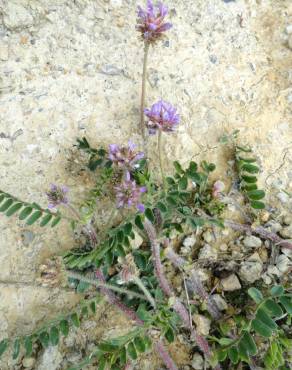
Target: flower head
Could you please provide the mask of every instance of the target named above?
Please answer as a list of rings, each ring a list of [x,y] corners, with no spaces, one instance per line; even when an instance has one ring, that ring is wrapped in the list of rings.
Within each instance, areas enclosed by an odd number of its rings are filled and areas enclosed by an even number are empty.
[[[178,124],[180,119],[179,114],[177,114],[177,109],[173,107],[170,103],[161,100],[156,103],[152,105],[151,109],[145,109],[144,112],[148,118],[148,122],[146,124],[148,128],[150,134],[155,134],[156,130],[160,129],[161,130],[166,132],[170,132],[174,131]]]
[[[219,198],[220,194],[224,191],[225,187],[225,185],[222,181],[218,180],[213,184],[212,192],[212,196],[215,198]]]
[[[117,202],[117,207],[120,208],[130,208],[134,206],[141,212],[144,212],[145,208],[143,204],[141,203],[140,202],[140,198],[142,193],[146,192],[146,187],[141,187],[137,186],[136,182],[130,178],[130,174],[127,170],[126,175],[124,181],[118,186],[115,187]]]
[[[164,19],[168,13],[168,8],[161,2],[158,3],[157,6],[154,6],[152,0],[147,0],[147,4],[145,10],[138,6],[138,17],[136,29],[140,32],[143,39],[148,42],[154,42],[163,36],[163,33],[172,27],[172,24],[168,22],[164,22]]]
[[[51,184],[50,186],[50,190],[46,193],[49,201],[48,208],[51,209],[61,204],[68,204],[69,201],[66,195],[68,192],[69,191],[68,187],[64,186],[59,186],[55,184]]]
[[[136,146],[133,142],[129,141],[127,146],[120,146],[116,144],[111,144],[109,147],[109,159],[114,163],[121,167],[124,167],[128,169],[133,169],[138,166],[136,162],[143,158],[144,157],[144,153],[135,151]]]

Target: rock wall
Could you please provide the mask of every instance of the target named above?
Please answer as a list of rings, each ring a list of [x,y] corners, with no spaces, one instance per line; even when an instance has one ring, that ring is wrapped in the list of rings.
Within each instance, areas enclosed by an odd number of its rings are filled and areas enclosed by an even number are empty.
[[[44,194],[50,182],[68,184],[74,199],[84,195],[93,178],[78,172],[78,164],[71,149],[77,137],[87,136],[93,144],[123,143],[130,138],[139,143],[140,139],[138,132],[140,79],[143,49],[135,30],[135,10],[139,2],[131,0],[0,0],[0,188],[24,199],[46,205]],[[170,163],[175,158],[185,162],[194,157],[198,160],[203,153],[219,164],[218,176],[225,178],[227,152],[223,149],[211,149],[218,146],[218,138],[224,133],[230,133],[235,129],[240,129],[242,141],[252,144],[264,169],[261,179],[275,197],[286,204],[292,200],[282,189],[292,192],[292,132],[291,109],[292,97],[291,42],[292,5],[289,0],[198,0],[194,2],[182,0],[169,0],[170,17],[175,27],[168,33],[169,39],[150,49],[147,104],[161,97],[177,105],[183,119],[178,133],[165,138],[165,154]],[[64,224],[54,230],[25,227],[19,220],[0,217],[0,281],[0,338],[17,333],[28,333],[47,317],[73,305],[79,298],[69,293],[29,287],[40,262],[47,256],[72,247],[73,237]],[[150,155],[156,158],[154,138],[149,138]],[[0,366],[2,370],[18,368],[4,360]],[[14,285],[12,281],[22,281],[21,285]]]

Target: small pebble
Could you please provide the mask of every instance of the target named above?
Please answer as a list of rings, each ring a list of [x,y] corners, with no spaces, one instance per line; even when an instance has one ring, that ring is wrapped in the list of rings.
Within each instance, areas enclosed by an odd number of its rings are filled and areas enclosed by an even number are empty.
[[[194,353],[191,364],[192,368],[196,370],[200,370],[204,369],[204,360],[202,356],[198,353]]]
[[[235,274],[231,274],[231,275],[227,277],[222,279],[221,282],[222,289],[225,291],[232,291],[241,289],[241,285],[238,278]]]
[[[26,357],[28,358],[24,358],[22,361],[22,363],[23,367],[28,368],[33,368],[35,364],[36,360],[37,359],[30,357]]]
[[[198,334],[205,336],[209,334],[210,330],[211,322],[211,320],[204,316],[199,314],[194,314],[193,317],[194,322],[196,325],[196,327]]]
[[[252,235],[250,236],[248,236],[243,239],[243,245],[247,248],[259,248],[262,244],[262,243],[261,239]]]
[[[228,304],[227,303],[220,294],[215,294],[211,296],[212,298],[215,302],[219,310],[222,311],[226,310],[228,308]]]

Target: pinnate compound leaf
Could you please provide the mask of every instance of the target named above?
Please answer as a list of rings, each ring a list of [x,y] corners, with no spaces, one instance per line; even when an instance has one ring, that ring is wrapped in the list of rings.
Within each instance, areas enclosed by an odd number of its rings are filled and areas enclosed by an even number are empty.
[[[21,207],[22,209],[23,203],[17,203],[13,205],[7,210],[6,215],[8,217],[12,216],[14,214],[19,210],[20,210]]]

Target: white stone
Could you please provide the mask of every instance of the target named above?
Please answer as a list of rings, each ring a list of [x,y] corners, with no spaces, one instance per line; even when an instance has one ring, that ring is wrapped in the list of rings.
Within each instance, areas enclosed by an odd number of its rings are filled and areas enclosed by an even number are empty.
[[[204,360],[202,356],[198,353],[194,353],[191,364],[192,368],[196,370],[200,370],[204,369]]]
[[[281,273],[285,273],[286,272],[291,268],[292,264],[292,262],[286,255],[282,254],[278,256],[276,266]]]
[[[221,285],[223,290],[226,291],[232,291],[236,290],[241,289],[241,285],[238,278],[235,274],[231,274],[231,275],[225,278],[221,279]]]
[[[273,265],[269,266],[267,270],[268,274],[273,275],[280,276],[282,275],[278,268],[275,266],[271,266]]]
[[[262,244],[262,243],[261,239],[252,235],[250,236],[246,236],[243,240],[243,245],[248,248],[259,248]]]
[[[228,308],[228,304],[227,303],[220,294],[215,294],[211,296],[212,298],[215,302],[219,310],[222,311],[226,310]]]
[[[22,361],[22,365],[26,368],[33,368],[34,365],[36,361],[36,359],[31,357],[26,357],[28,358],[24,358]]]
[[[217,250],[213,247],[212,248],[209,244],[205,244],[201,250],[200,250],[198,258],[200,260],[210,260],[214,261],[217,260],[218,256],[218,254]]]
[[[58,370],[60,365],[62,361],[62,356],[60,352],[59,351],[57,346],[53,346],[46,348],[40,357],[36,366],[36,370]]]
[[[210,243],[214,241],[214,236],[210,230],[208,230],[204,232],[202,236],[203,236],[203,238],[206,243]]]
[[[143,241],[143,239],[138,232],[134,231],[135,237],[134,239],[130,239],[131,241],[131,245],[132,249],[136,250],[137,249],[142,245]]]
[[[292,259],[292,249],[288,248],[286,248],[282,247],[281,250],[283,254],[284,254],[291,259]]]
[[[33,18],[30,12],[21,4],[19,0],[11,0],[7,3],[7,7],[5,10],[3,18],[4,23],[7,28],[12,29],[24,27],[28,27],[32,25],[33,25]]]
[[[285,227],[280,231],[280,235],[284,238],[288,239],[292,239],[292,225]]]
[[[260,279],[262,274],[263,268],[262,262],[254,261],[246,261],[242,263],[240,268],[239,273],[240,278],[246,282],[251,283],[252,283]]]
[[[205,336],[209,334],[211,324],[211,320],[204,316],[199,314],[194,314],[193,316],[193,320],[196,325],[196,327],[198,334]]]
[[[279,192],[277,195],[277,198],[284,204],[288,202],[289,200],[289,195],[283,192]],[[292,49],[292,44],[291,47]]]
[[[286,33],[288,34],[292,34],[292,24],[291,24],[287,26],[286,29]]]
[[[183,241],[183,246],[187,248],[191,248],[195,245],[196,241],[196,237],[193,235],[189,236],[187,236]]]

